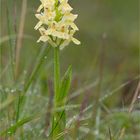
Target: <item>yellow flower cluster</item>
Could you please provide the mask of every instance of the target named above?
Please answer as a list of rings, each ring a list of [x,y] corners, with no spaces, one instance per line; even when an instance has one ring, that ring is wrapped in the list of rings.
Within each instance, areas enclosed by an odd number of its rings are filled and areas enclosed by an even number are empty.
[[[35,27],[35,30],[39,30],[41,36],[37,42],[43,41],[44,42],[48,42],[54,47],[58,47],[59,45],[60,49],[62,49],[66,46],[72,41],[79,46],[80,42],[75,38],[73,36],[78,29],[74,22],[77,17],[77,15],[72,14],[71,11],[73,10],[71,6],[68,4],[68,0],[39,0],[41,1],[41,5],[39,7],[37,11],[36,18],[40,20],[39,21]]]

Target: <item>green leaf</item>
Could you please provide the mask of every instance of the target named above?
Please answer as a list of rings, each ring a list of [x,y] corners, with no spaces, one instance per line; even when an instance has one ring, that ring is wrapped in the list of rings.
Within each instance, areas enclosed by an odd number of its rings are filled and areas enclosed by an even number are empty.
[[[68,96],[68,93],[70,88],[72,73],[72,68],[73,67],[69,66],[63,77],[61,81],[59,95],[57,97],[57,103],[60,105],[64,105],[65,103],[64,104],[67,94]]]
[[[67,95],[70,88],[71,80],[72,73],[72,69],[70,65],[69,67],[65,73],[60,83],[60,89],[58,93],[60,93],[56,95],[55,103],[55,107],[58,108],[64,107],[65,104],[65,100]],[[65,128],[66,123],[66,119],[65,108],[61,110],[62,111],[56,112],[54,113],[53,122],[52,131],[50,135],[53,135],[53,138],[56,139],[56,138],[58,135],[58,134],[62,133]],[[60,140],[64,140],[64,137],[63,136],[58,139]]]

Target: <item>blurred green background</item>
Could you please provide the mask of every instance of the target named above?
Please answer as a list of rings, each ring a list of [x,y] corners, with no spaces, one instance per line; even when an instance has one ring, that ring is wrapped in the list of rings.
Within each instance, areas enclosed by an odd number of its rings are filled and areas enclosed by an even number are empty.
[[[94,82],[100,81],[100,87],[101,97],[110,91],[113,91],[118,88],[122,85],[128,82],[128,85],[121,88],[111,96],[105,104],[110,108],[113,108],[115,106],[129,105],[136,87],[139,76],[139,69],[140,61],[139,57],[140,41],[140,30],[139,28],[140,24],[139,20],[140,16],[139,11],[140,4],[139,0],[69,0],[71,5],[74,9],[73,12],[79,15],[76,21],[77,26],[79,27],[79,32],[75,35],[81,42],[81,46],[76,46],[72,43],[61,52],[61,69],[63,74],[67,67],[71,64],[73,68],[73,81],[70,94],[77,89]],[[34,1],[32,0],[27,0],[27,7],[24,32],[24,37],[21,51],[20,60],[20,65],[19,78],[18,82],[22,84],[22,80],[24,80],[24,75],[28,76],[32,70],[36,60],[37,55],[40,50],[43,43],[36,43],[39,37],[39,32],[34,30],[34,27],[38,21],[35,17],[36,10],[40,4],[39,0]],[[1,29],[0,31],[2,39],[10,34],[12,36],[17,34],[20,22],[21,6],[22,0],[1,0],[2,3],[1,8],[1,12],[0,23]],[[45,86],[44,80],[53,80],[52,77],[52,63],[53,55],[51,51],[47,57],[46,62],[38,75],[37,79],[40,79],[40,83],[41,87]],[[8,64],[10,59],[8,50],[10,50],[9,46],[9,42],[5,42],[1,44],[2,50],[2,73]],[[0,84],[6,87],[14,86],[9,77],[10,74],[5,72],[3,76],[3,80]],[[90,89],[91,99],[90,103],[94,102],[94,98],[96,100],[97,89]],[[77,98],[75,102],[79,105],[83,99],[84,95],[83,94]],[[12,38],[11,40],[13,47],[15,43],[15,38]],[[9,14],[7,14],[7,9],[9,9]],[[7,16],[9,16],[9,21],[7,21]],[[8,30],[8,22],[10,24]]]
[[[61,52],[61,63],[62,71],[66,71],[65,70],[70,63],[73,67],[74,76],[79,86],[98,80],[102,74],[103,91],[113,88],[117,87],[126,81],[135,79],[139,74],[139,0],[133,0],[135,1],[130,0],[124,1],[126,0],[88,0],[84,1],[78,0],[70,0],[70,4],[75,8],[73,12],[79,15],[78,20],[77,18],[76,23],[80,30],[75,36],[82,42],[81,46],[76,46],[72,43],[66,48]],[[25,23],[24,34],[26,37],[23,42],[20,59],[20,72],[22,75],[23,71],[29,71],[32,67],[33,62],[35,62],[36,57],[43,43],[36,43],[36,41],[40,35],[37,31],[34,30],[34,27],[38,21],[34,15],[38,6],[40,2],[39,1],[27,1],[27,7]],[[3,20],[2,36],[6,36],[8,34],[7,23],[6,19],[7,15],[6,9],[9,8],[9,13],[10,31],[11,35],[16,33],[19,27],[18,26],[20,21],[21,7],[22,2],[18,0],[12,1],[3,1],[2,12],[2,22]],[[53,58],[51,53],[50,56],[48,56],[50,68],[48,72],[45,68],[43,73],[47,73],[51,76],[51,62]],[[5,59],[8,59],[8,54],[7,49],[10,46],[6,45],[4,50],[5,54],[7,54]],[[4,66],[8,63],[4,62]],[[13,45],[15,40],[13,39]],[[47,60],[46,63],[47,66]]]
[[[98,77],[100,64],[102,59],[105,61],[103,63],[104,67],[103,74],[107,79],[108,81],[112,82],[111,79],[116,75],[114,82],[121,81],[129,78],[133,78],[138,75],[139,69],[139,61],[138,57],[139,53],[139,11],[139,0],[116,0],[79,0],[69,0],[74,9],[73,13],[79,14],[78,20],[77,18],[76,23],[80,29],[76,36],[83,44],[80,46],[76,46],[72,44],[62,51],[62,67],[69,64],[73,65],[74,72],[78,77],[82,78],[82,83],[86,81],[93,80]],[[24,43],[22,48],[22,52],[25,51],[25,53],[21,53],[22,61],[24,61],[21,69],[25,69],[25,65],[30,62],[34,60],[35,55],[38,51],[38,46],[42,45],[41,43],[37,44],[36,41],[39,37],[39,33],[33,29],[37,22],[37,20],[34,15],[37,8],[39,4],[39,0],[37,1],[28,1],[27,14],[25,22],[25,27],[24,34],[29,36],[31,38],[24,39]],[[21,1],[17,0],[13,1],[12,0],[8,1],[9,5],[11,2],[10,14],[9,16],[12,24],[16,26],[17,30],[20,18],[21,8]],[[2,31],[2,36],[7,35],[6,14],[6,0],[4,0],[2,8],[2,18],[1,22],[4,21]],[[15,4],[13,4],[17,2],[16,11],[14,14]],[[104,54],[103,58],[101,58],[102,50],[104,50]],[[12,35],[14,29],[12,29]]]

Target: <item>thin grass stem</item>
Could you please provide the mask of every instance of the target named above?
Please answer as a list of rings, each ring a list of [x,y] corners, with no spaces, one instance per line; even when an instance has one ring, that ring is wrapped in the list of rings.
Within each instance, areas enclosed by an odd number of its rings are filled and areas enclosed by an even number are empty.
[[[42,65],[45,59],[44,58],[49,51],[49,49],[50,48],[46,47],[46,43],[44,47],[43,45],[43,48],[40,53],[37,59],[37,62],[33,71],[30,77],[25,85],[24,90],[23,88],[23,93],[19,96],[17,108],[16,117],[16,121],[18,121],[21,115],[22,116],[24,115],[20,112],[24,110],[24,105],[26,101],[26,96],[27,92],[36,76],[38,73],[40,69],[40,68]]]

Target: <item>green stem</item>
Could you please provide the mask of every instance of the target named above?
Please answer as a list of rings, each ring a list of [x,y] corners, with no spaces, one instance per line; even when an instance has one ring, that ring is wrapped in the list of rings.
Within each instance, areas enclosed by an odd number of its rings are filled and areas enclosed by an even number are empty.
[[[58,4],[58,0],[54,0],[56,1],[56,6]]]
[[[58,104],[58,101],[57,100],[59,96],[60,86],[60,70],[59,55],[59,47],[55,47],[54,50],[54,108],[57,108]],[[56,139],[58,135],[61,131],[60,123],[59,122],[60,117],[59,115],[61,114],[55,113],[53,114],[52,129],[52,139]]]
[[[60,84],[59,86],[60,82],[60,70],[59,55],[59,47],[55,47],[54,50],[54,93],[55,91],[54,100],[56,105],[58,94],[59,96],[59,90]]]

